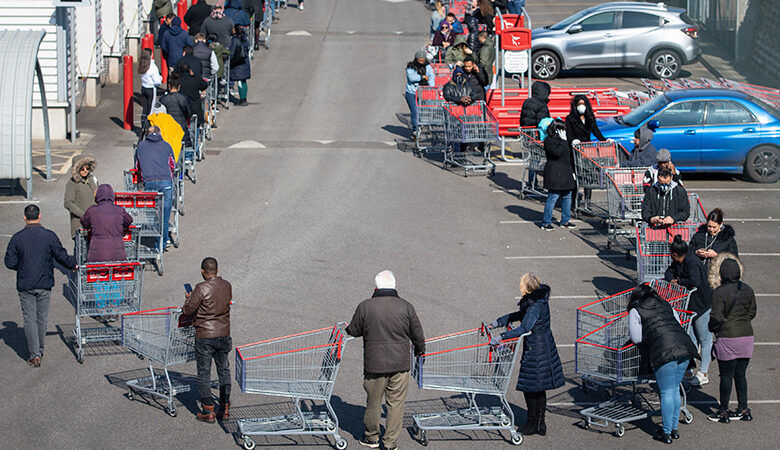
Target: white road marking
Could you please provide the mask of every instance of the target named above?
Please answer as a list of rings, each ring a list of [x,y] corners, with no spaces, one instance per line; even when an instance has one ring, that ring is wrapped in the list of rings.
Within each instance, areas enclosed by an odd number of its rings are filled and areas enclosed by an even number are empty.
[[[234,144],[228,147],[229,148],[266,148],[266,146],[256,141],[250,140],[246,140]]]
[[[403,34],[405,32],[401,31],[395,31],[394,33],[397,35]],[[388,0],[384,0],[386,1]]]
[[[558,295],[550,296],[550,299],[591,299],[596,300],[599,298],[594,294],[587,295]],[[780,294],[764,293],[756,293],[755,296],[758,297],[780,297]],[[516,296],[515,299],[518,300],[522,297]]]
[[[548,402],[547,405],[560,407],[569,406],[596,406],[602,402]],[[716,405],[720,403],[716,400],[702,400],[700,401],[688,401],[687,404],[692,405]],[[755,400],[751,399],[748,401],[752,404],[780,404],[780,400]],[[658,405],[661,403],[657,401],[651,401],[649,403],[654,405]],[[738,400],[731,400],[729,404],[736,404]]]
[[[504,220],[506,221],[501,221],[498,223],[503,224],[537,224],[541,223],[541,221],[537,221],[517,220]],[[576,219],[572,219],[571,222],[584,223],[586,223],[582,220]]]
[[[311,33],[307,31],[303,30],[298,30],[294,31],[287,32],[286,35],[291,36],[311,36]]]
[[[619,254],[597,255],[554,255],[532,256],[508,256],[504,258],[507,260],[534,259],[576,259],[599,258],[626,258],[625,254]]]
[[[774,191],[780,191],[780,188],[691,188],[691,192],[697,192],[712,191],[717,192],[730,191],[739,192],[744,191],[748,192],[753,191],[763,192]]]
[[[769,257],[775,257],[780,256],[780,253],[740,253],[740,257],[743,256],[755,256],[762,257],[760,256]]]
[[[355,33],[355,31],[353,31],[349,30],[351,31],[346,31],[347,34],[351,34],[350,35]]]
[[[325,145],[335,142],[332,140],[315,140],[315,142],[317,142],[321,144]]]
[[[396,142],[390,141],[380,141],[383,143],[389,146],[396,146]]]
[[[780,346],[780,342],[754,342],[754,346]],[[574,348],[576,344],[557,344],[555,345],[559,348]]]

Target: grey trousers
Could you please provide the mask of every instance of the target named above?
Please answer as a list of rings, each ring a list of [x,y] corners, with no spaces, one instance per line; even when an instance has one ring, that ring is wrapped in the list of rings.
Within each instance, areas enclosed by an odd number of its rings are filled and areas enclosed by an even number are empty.
[[[29,354],[28,358],[39,357],[43,354],[44,345],[51,294],[51,290],[45,289],[34,289],[36,290],[18,291],[19,295],[24,323],[24,330],[27,341]]]
[[[365,374],[363,385],[367,395],[367,405],[364,417],[365,432],[364,439],[370,442],[378,442],[380,433],[380,421],[383,396],[387,405],[386,430],[383,440],[384,448],[394,448],[402,430],[404,410],[404,405],[408,390],[410,377],[409,371],[389,374]]]

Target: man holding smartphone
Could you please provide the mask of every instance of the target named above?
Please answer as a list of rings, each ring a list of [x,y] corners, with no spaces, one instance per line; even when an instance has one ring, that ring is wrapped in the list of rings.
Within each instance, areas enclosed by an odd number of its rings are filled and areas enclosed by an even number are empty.
[[[195,347],[199,390],[202,406],[196,417],[199,421],[214,423],[216,418],[225,419],[229,417],[229,400],[231,385],[228,355],[232,348],[232,340],[230,336],[230,308],[232,297],[232,285],[218,275],[218,264],[216,258],[208,257],[201,262],[201,273],[204,281],[197,284],[192,291],[190,284],[185,284],[186,300],[181,314],[192,317],[192,324],[196,329]],[[219,408],[216,414],[212,396],[210,376],[212,359],[214,360],[219,380]]]

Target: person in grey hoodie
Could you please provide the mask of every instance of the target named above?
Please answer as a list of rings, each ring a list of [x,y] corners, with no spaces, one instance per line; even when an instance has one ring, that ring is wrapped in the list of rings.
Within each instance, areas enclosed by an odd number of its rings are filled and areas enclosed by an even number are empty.
[[[653,135],[653,131],[646,126],[642,126],[635,131],[633,141],[635,146],[628,160],[624,162],[620,163],[619,167],[649,167],[654,165],[657,161],[657,149],[653,146],[651,142]]]

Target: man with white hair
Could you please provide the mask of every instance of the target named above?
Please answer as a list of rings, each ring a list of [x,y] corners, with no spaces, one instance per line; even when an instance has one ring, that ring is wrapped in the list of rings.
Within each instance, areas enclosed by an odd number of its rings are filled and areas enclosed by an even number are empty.
[[[409,351],[410,341],[413,345],[415,355],[422,355],[425,351],[425,340],[422,326],[413,306],[407,301],[397,296],[395,277],[391,271],[385,270],[376,275],[375,282],[376,288],[371,298],[363,301],[357,307],[346,332],[352,336],[364,338],[364,379],[363,386],[367,395],[367,405],[364,418],[365,432],[359,443],[370,448],[379,448],[381,405],[384,396],[387,409],[387,423],[383,443],[385,449],[397,449],[396,443],[402,428],[405,401],[408,390],[410,365]]]

